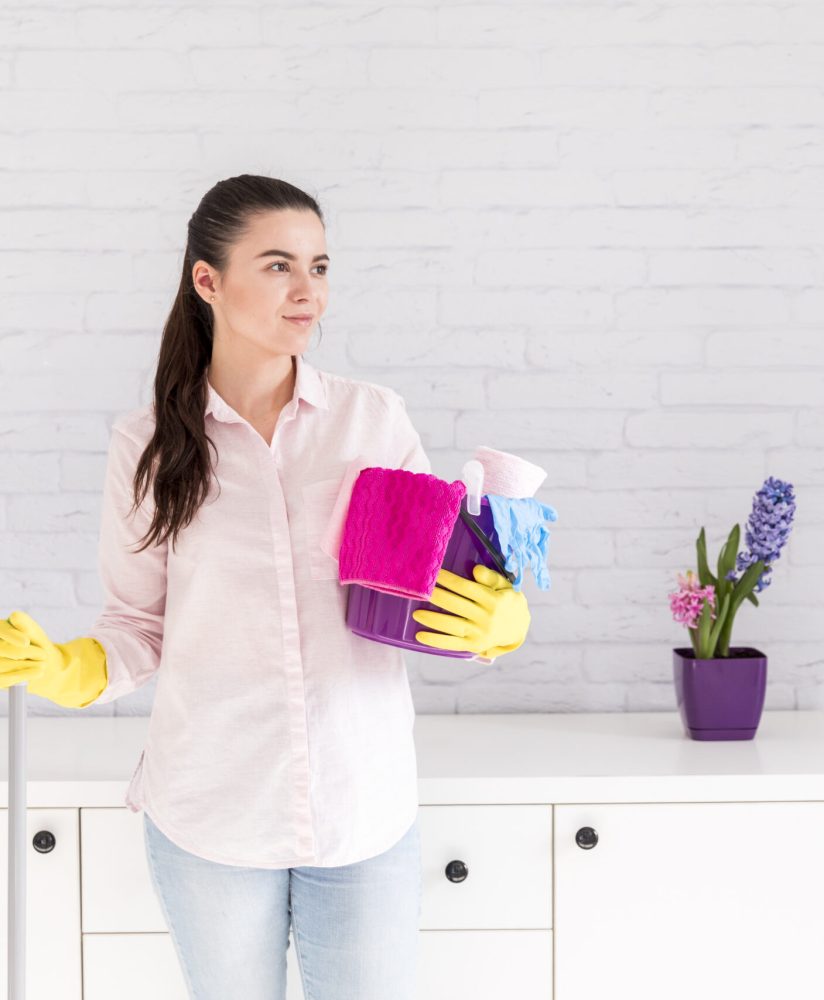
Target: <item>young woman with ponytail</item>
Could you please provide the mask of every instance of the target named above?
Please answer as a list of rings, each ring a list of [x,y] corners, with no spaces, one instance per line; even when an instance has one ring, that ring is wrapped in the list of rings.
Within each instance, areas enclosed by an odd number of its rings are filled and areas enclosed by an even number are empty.
[[[71,709],[110,702],[158,678],[147,738],[126,795],[129,809],[143,812],[148,865],[191,996],[203,1000],[270,1000],[285,996],[286,952],[291,928],[306,995],[314,1000],[410,1000],[414,995],[421,885],[413,706],[401,650],[354,636],[344,625],[344,591],[336,579],[336,563],[317,545],[347,464],[357,454],[380,466],[432,471],[401,397],[389,388],[320,371],[302,357],[327,305],[329,266],[323,216],[314,198],[283,180],[245,174],[221,181],[206,193],[189,221],[180,284],[162,334],[152,404],[129,412],[113,424],[103,494],[99,564],[105,595],[104,610],[86,636],[59,645],[23,610],[0,622],[0,687],[26,681],[31,692]]]

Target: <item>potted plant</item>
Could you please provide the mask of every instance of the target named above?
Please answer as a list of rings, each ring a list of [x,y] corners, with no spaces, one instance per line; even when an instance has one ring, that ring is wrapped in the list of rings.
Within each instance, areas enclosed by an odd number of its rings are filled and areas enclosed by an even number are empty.
[[[697,540],[697,575],[691,570],[678,575],[679,589],[668,595],[674,619],[688,629],[692,646],[673,649],[673,669],[678,706],[686,733],[696,740],[752,740],[760,720],[766,692],[767,658],[763,651],[747,646],[729,646],[735,616],[745,599],[759,607],[756,595],[769,586],[772,567],[789,537],[796,508],[792,484],[770,476],[755,495],[746,533],[747,551],[737,555],[740,535],[739,524],[734,525],[718,557],[717,575],[712,575],[707,562],[705,532],[703,526]]]

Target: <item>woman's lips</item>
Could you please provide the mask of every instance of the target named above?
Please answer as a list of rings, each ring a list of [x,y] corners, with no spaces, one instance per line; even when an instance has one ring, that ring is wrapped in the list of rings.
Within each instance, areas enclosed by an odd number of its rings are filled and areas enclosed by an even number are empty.
[[[284,317],[289,321],[304,326],[308,326],[312,321],[312,317],[307,318],[303,319],[302,318],[298,318]]]

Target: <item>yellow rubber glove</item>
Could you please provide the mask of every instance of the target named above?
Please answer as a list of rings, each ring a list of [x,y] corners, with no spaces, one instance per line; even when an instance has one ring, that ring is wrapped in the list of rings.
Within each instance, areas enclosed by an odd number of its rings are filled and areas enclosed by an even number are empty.
[[[446,650],[469,651],[488,658],[494,658],[519,648],[525,640],[531,620],[525,595],[515,589],[504,576],[481,564],[473,566],[473,581],[444,569],[440,570],[435,581],[443,586],[435,587],[428,601],[452,613],[444,614],[423,609],[416,610],[412,615],[414,621],[438,630],[438,632],[417,632],[414,637],[423,644]]]
[[[90,637],[79,638],[64,644],[53,644],[43,630],[29,615],[22,611],[13,611],[9,618],[0,620],[0,688],[6,688],[21,682],[26,682],[31,693],[46,698],[63,707],[78,708],[90,704],[102,693],[108,682],[105,651],[102,645]]]

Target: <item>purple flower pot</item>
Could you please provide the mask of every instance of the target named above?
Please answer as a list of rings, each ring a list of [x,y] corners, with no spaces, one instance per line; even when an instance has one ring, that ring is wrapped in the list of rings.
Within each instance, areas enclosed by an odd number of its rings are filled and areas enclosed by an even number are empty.
[[[694,740],[745,740],[753,738],[758,727],[765,699],[767,670],[767,656],[758,650],[748,647],[730,647],[729,656],[707,659],[696,659],[693,647],[673,649],[673,670],[678,705],[685,731]]]

